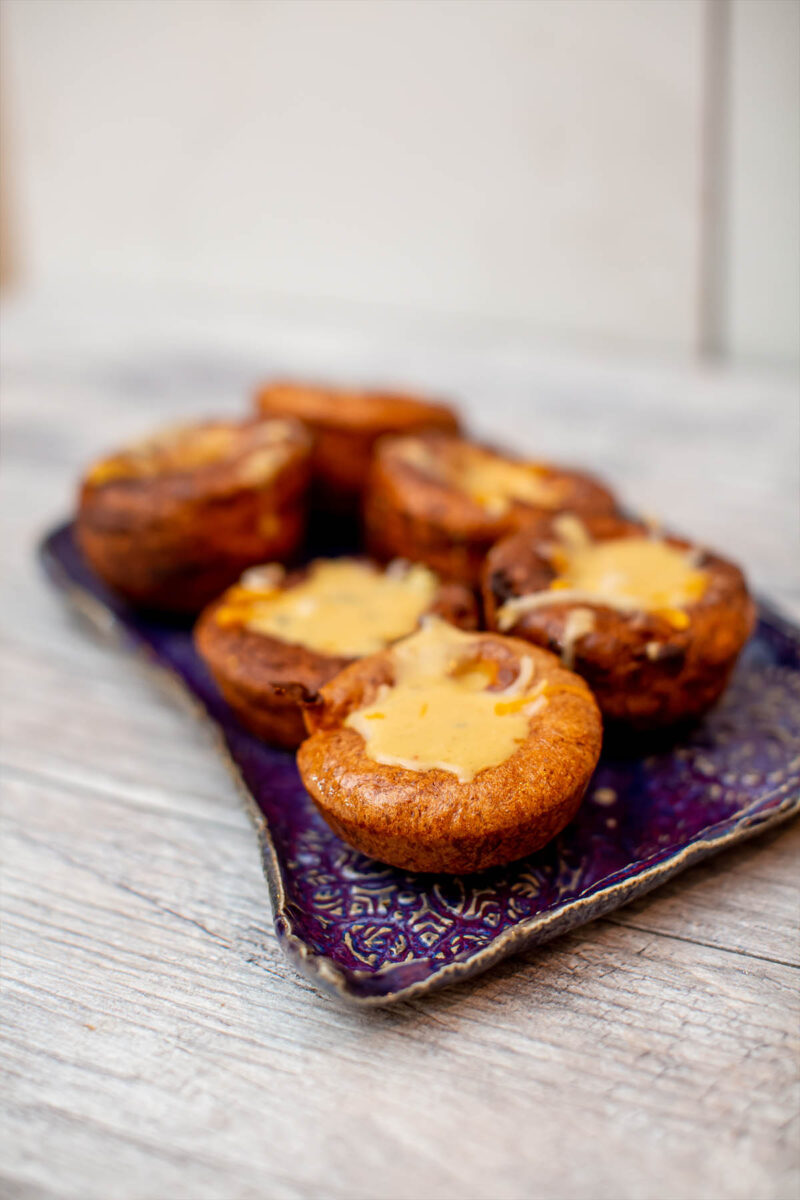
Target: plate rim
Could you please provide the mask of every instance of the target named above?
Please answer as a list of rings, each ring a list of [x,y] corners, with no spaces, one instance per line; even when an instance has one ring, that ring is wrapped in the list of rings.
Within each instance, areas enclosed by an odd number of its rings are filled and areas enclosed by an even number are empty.
[[[358,1008],[384,1007],[415,999],[484,972],[504,958],[540,944],[619,907],[716,852],[745,841],[792,818],[800,809],[800,789],[777,804],[772,803],[782,788],[776,787],[737,815],[731,827],[729,817],[705,828],[673,854],[667,846],[642,861],[652,863],[631,879],[608,883],[610,876],[595,882],[565,905],[525,918],[496,936],[490,944],[433,969],[430,974],[396,990],[370,991],[358,987],[364,980],[388,980],[409,964],[388,964],[372,972],[344,967],[315,950],[292,929],[283,871],[266,815],[256,802],[228,746],[222,728],[191,691],[177,671],[158,660],[145,643],[110,608],[70,577],[52,548],[55,540],[75,527],[73,520],[65,520],[48,529],[37,541],[37,559],[53,588],[105,643],[127,652],[183,701],[203,723],[229,771],[257,837],[262,868],[272,907],[273,925],[282,948],[293,965],[323,991]],[[770,601],[755,595],[758,618],[800,647],[800,627]],[[581,915],[587,907],[590,911],[588,918]]]

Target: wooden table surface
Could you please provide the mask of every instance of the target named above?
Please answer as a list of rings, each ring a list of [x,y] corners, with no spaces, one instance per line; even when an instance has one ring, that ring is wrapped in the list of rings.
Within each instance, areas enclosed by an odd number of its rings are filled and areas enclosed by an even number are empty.
[[[297,976],[275,941],[255,839],[206,730],[124,656],[96,643],[49,592],[33,561],[36,538],[69,509],[76,472],[95,453],[164,419],[242,408],[252,380],[271,372],[398,381],[460,397],[476,428],[539,454],[589,465],[609,478],[633,507],[657,514],[743,561],[757,587],[800,612],[796,551],[797,383],[794,377],[567,358],[485,330],[293,312],[207,311],[50,298],[16,302],[4,316],[2,490],[4,573],[0,650],[3,690],[2,984],[4,1073],[0,1194],[12,1198],[239,1200],[264,1197],[600,1200],[795,1197],[798,1185],[798,824],[783,828],[694,869],[643,900],[450,991],[384,1011],[350,1011]]]

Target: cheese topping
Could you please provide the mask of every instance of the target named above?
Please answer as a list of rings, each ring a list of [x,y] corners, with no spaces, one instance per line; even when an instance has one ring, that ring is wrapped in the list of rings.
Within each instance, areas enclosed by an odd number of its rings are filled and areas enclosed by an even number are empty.
[[[359,657],[385,649],[387,645],[412,631],[433,601],[438,584],[436,576],[423,565],[392,564],[385,572],[357,560],[318,560],[312,564],[307,578],[294,587],[279,590],[279,578],[269,571],[247,572],[239,586],[227,594],[224,605],[217,613],[218,624],[240,625],[253,632],[267,635],[323,653],[349,657]]]
[[[596,622],[596,614],[590,609],[583,607],[576,607],[570,611],[565,622],[563,637],[563,645],[561,657],[564,666],[570,669],[574,668],[577,645],[580,640],[594,631]]]
[[[258,483],[275,471],[285,460],[293,429],[287,421],[276,420],[245,427],[220,423],[172,426],[109,457],[94,464],[87,477],[89,482],[96,485],[123,479],[150,478],[177,473],[185,473],[211,466],[226,459],[241,455],[240,470],[244,482]]]
[[[532,717],[547,704],[545,682],[533,683],[534,661],[523,657],[516,679],[504,691],[488,690],[498,674],[493,663],[477,658],[478,635],[465,633],[436,618],[428,618],[421,629],[392,648],[394,667],[394,684],[382,686],[373,703],[350,713],[344,723],[363,737],[367,756],[375,762],[415,771],[438,769],[453,773],[461,783],[470,782],[478,772],[506,761],[528,737]]]
[[[537,507],[556,508],[561,502],[563,489],[555,482],[548,479],[543,469],[532,463],[523,463],[508,459],[477,446],[464,443],[444,445],[437,450],[423,442],[408,439],[403,450],[404,457],[415,466],[419,466],[450,486],[466,494],[492,516],[501,516],[507,512],[515,501]]]
[[[684,609],[701,598],[708,584],[708,573],[696,568],[694,552],[677,548],[661,540],[645,537],[614,538],[596,542],[572,536],[553,551],[552,559],[558,571],[548,590],[510,599],[501,608],[497,617],[500,630],[511,629],[523,613],[555,604],[592,604],[615,609],[624,613],[651,612],[662,616],[676,628],[686,628],[690,621]]]

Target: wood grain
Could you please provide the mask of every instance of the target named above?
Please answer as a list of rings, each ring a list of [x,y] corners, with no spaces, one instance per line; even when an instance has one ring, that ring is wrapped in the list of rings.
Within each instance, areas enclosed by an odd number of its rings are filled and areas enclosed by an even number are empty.
[[[4,373],[3,543],[5,556],[0,648],[3,694],[2,980],[4,1073],[0,1194],[19,1200],[189,1200],[477,1198],[791,1200],[798,1185],[798,858],[800,825],[789,826],[700,866],[623,910],[456,989],[387,1011],[355,1012],[318,993],[288,965],[275,939],[254,837],[204,728],[126,658],[95,643],[48,592],[31,561],[35,535],[67,506],[78,464],[101,445],[145,429],[154,417],[234,405],[254,364],[286,369],[288,352],[335,373],[407,378],[410,345],[385,331],[379,344],[274,320],[233,359],[218,327],[196,325],[173,343],[204,348],[173,361],[144,317],[96,315],[97,330],[89,336],[86,314],[53,314],[37,307],[12,315]],[[790,602],[797,593],[780,546],[792,535],[784,444],[793,420],[781,382],[687,380],[676,392],[674,372],[650,373],[637,409],[630,373],[532,361],[525,351],[504,345],[440,349],[422,342],[414,366],[442,391],[462,392],[480,424],[493,393],[500,437],[532,419],[532,394],[546,451],[609,472],[635,502],[644,477],[641,446],[657,455],[645,493],[669,510],[668,464],[681,464],[681,525],[721,530],[761,582]],[[757,393],[771,428],[748,437],[750,404]],[[715,512],[708,512],[706,479],[716,470]],[[702,464],[692,490],[686,461]],[[595,418],[598,389],[604,399],[602,429]],[[754,532],[774,522],[765,544]],[[718,438],[702,458],[708,429]]]

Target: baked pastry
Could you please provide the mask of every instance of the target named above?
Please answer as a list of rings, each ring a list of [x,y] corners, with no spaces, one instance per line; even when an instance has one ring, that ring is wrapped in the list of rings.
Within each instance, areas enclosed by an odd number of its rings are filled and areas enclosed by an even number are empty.
[[[243,569],[266,558],[285,559],[294,556],[304,535],[311,444],[310,435],[298,421],[285,420],[211,421],[168,429],[94,464],[82,481],[76,525],[77,541],[90,564],[109,585],[136,605],[173,612],[195,613],[240,575]]]
[[[246,727],[268,741],[294,749],[305,736],[301,701],[315,695],[324,684],[357,657],[376,652],[412,631],[425,613],[435,613],[469,629],[477,625],[477,608],[471,592],[457,584],[443,584],[427,567],[395,561],[385,569],[364,559],[322,559],[287,575],[277,564],[249,569],[240,581],[202,614],[195,632],[196,645],[225,697]]]
[[[607,517],[581,519],[561,515],[499,542],[490,552],[484,568],[483,599],[488,626],[553,650],[588,681],[606,719],[640,729],[655,729],[700,716],[719,698],[754,624],[754,609],[741,570],[731,562],[678,538],[657,534],[643,523]]]
[[[313,468],[320,504],[341,512],[356,512],[359,507],[376,439],[385,434],[417,431],[427,429],[456,433],[459,425],[456,413],[446,405],[409,394],[374,391],[349,390],[285,382],[275,382],[261,388],[257,394],[257,405],[263,416],[292,416],[300,419],[313,431],[315,442]]]
[[[377,447],[365,498],[365,525],[369,549],[377,558],[401,556],[428,563],[444,577],[455,578],[476,587],[479,583],[482,564],[488,550],[499,539],[543,514],[566,509],[586,513],[615,511],[615,500],[608,490],[589,476],[550,465],[522,461],[455,437],[430,435],[386,439]]]
[[[305,785],[325,820],[340,837],[363,853],[405,870],[456,873],[472,872],[520,858],[549,842],[574,816],[597,761],[601,744],[601,717],[589,689],[550,654],[518,640],[491,633],[466,633],[432,618],[420,630],[383,652],[353,663],[322,688],[318,702],[305,710],[310,735],[299,749],[297,762]]]

